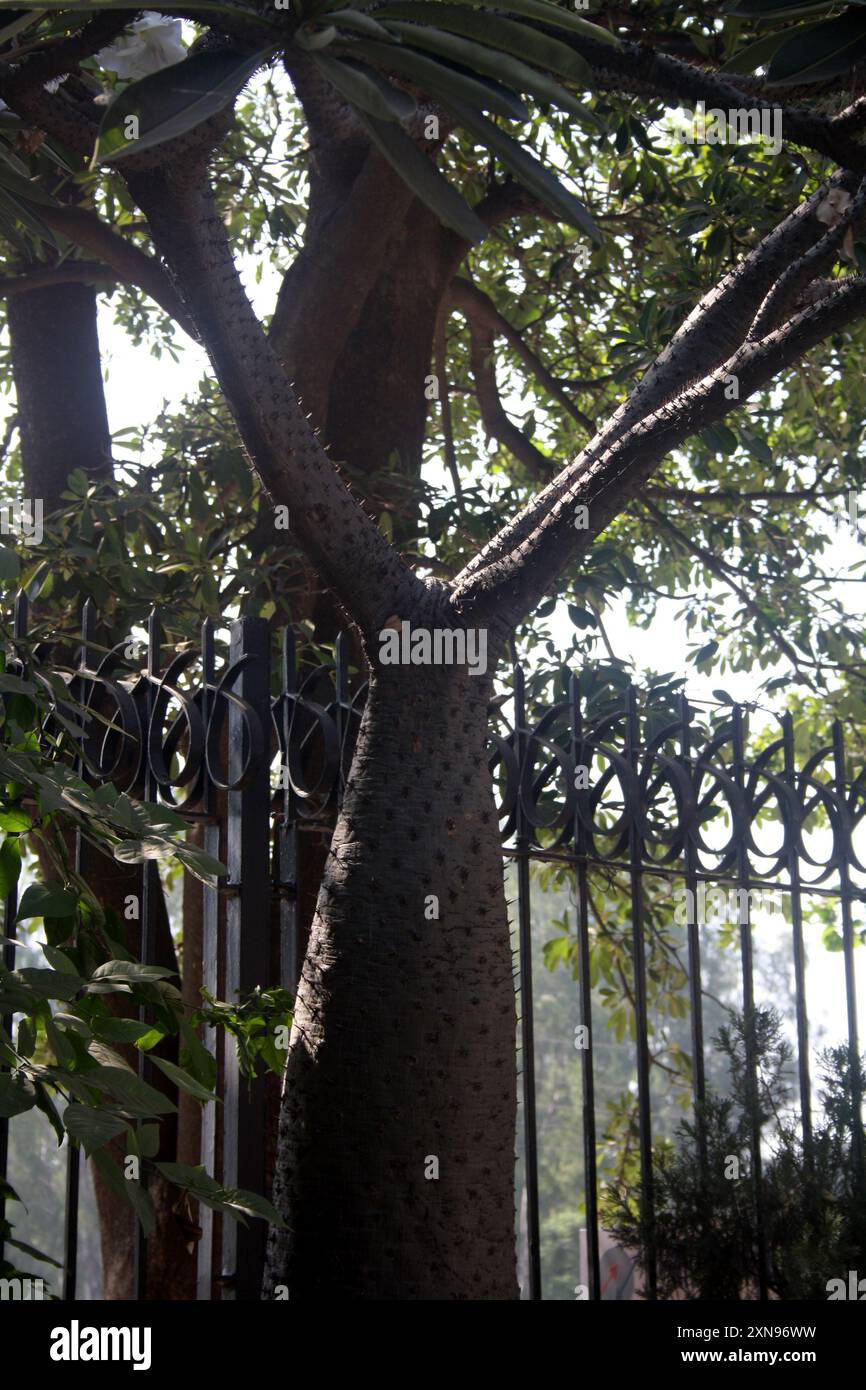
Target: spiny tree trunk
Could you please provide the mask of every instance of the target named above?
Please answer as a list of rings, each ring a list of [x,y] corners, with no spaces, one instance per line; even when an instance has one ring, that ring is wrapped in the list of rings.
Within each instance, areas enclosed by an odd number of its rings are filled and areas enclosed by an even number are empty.
[[[468,676],[465,668],[394,667],[374,673],[345,799],[332,842],[300,985],[284,1087],[277,1165],[276,1201],[289,1229],[272,1233],[264,1295],[285,1283],[291,1298],[408,1299],[516,1299],[513,1181],[515,1105],[515,997],[497,818],[486,764],[490,678]]]
[[[102,381],[96,317],[96,291],[92,285],[68,283],[11,294],[7,308],[22,450],[22,462],[29,497],[41,498],[46,513],[59,508],[69,473],[80,468],[94,481],[111,476],[110,436]]]

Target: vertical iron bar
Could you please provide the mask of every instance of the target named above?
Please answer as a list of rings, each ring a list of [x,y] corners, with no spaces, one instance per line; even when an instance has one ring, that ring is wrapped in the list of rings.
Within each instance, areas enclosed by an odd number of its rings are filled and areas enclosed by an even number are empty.
[[[842,812],[842,831],[844,842],[839,864],[841,899],[848,1041],[851,1076],[853,1111],[855,1119],[852,1135],[852,1151],[856,1170],[862,1184],[866,1187],[866,1172],[864,1166],[862,1115],[863,1096],[860,1081],[860,1069],[853,925],[851,906],[851,890],[849,866],[850,843],[846,775],[846,761],[843,734],[840,722],[835,720],[832,728],[836,797]]]
[[[588,835],[578,811],[579,789],[576,793],[574,825],[575,849],[575,868],[577,883],[577,915],[580,1021],[587,1031],[586,1045],[581,1052],[583,1135],[588,1287],[590,1300],[599,1300],[601,1291],[597,1170],[597,1140],[595,1106],[592,1017],[592,993],[590,970],[587,843]],[[569,695],[571,719],[571,755],[575,769],[583,730],[578,677],[571,673],[569,685]]]
[[[807,1160],[811,1158],[812,1144],[811,1090],[809,1055],[809,1033],[807,1012],[805,971],[806,963],[802,918],[802,902],[799,855],[800,825],[799,816],[795,824],[785,827],[788,844],[787,855],[787,869],[789,878],[793,936],[793,953],[794,957],[800,1105],[804,1147]],[[796,795],[796,774],[792,715],[787,711],[782,717],[785,780]]]
[[[645,938],[642,861],[642,805],[638,804],[630,808],[629,823],[632,936],[639,1126],[639,1144],[641,1163],[641,1204],[643,1225],[646,1233],[646,1278],[649,1297],[655,1299],[657,1292],[657,1277],[650,1072],[646,983]],[[639,763],[639,730],[634,686],[629,685],[627,695],[626,756],[637,783]]]
[[[529,857],[530,839],[527,833],[523,802],[524,777],[530,775],[529,767],[524,768],[524,762],[529,756],[528,741],[525,723],[525,696],[523,670],[515,664],[514,675],[515,752],[518,770],[517,819],[517,835],[518,919],[519,935],[524,1133],[525,1152],[524,1161],[527,1196],[527,1240],[529,1263],[529,1300],[541,1300],[541,1277],[539,1223],[538,1171],[532,968],[532,946]]]
[[[67,1159],[65,1208],[63,1301],[75,1301],[77,1289],[78,1225],[80,1194],[80,1149],[67,1138]],[[82,639],[78,664],[80,670],[89,667],[89,644],[95,640],[96,612],[92,599],[87,599],[83,607],[81,635]],[[76,872],[86,880],[87,876],[87,847],[80,832],[76,829],[74,852]],[[86,681],[80,677],[75,679],[73,687],[76,699],[83,704],[86,697]],[[78,776],[84,776],[85,769],[83,751],[76,761]]]
[[[18,885],[16,880],[5,897],[3,934],[8,939],[3,946],[3,962],[6,969],[13,972],[15,965],[15,954],[16,920],[18,905]],[[20,590],[16,597],[13,613],[13,632],[15,637],[25,638],[27,634],[29,603],[26,593]],[[0,1179],[8,1182],[9,1117],[0,1116]],[[13,1043],[13,1013],[2,1016],[2,1030]],[[0,1189],[0,1223],[5,1220],[6,1208],[5,1197]],[[0,1264],[3,1260],[5,1243],[0,1225]],[[2,669],[6,670],[6,653],[2,655]],[[4,1065],[0,1071],[8,1070]]]
[[[219,935],[219,889],[210,883],[202,886],[202,985],[214,999],[218,997]],[[197,1250],[197,1298],[205,1302],[212,1298],[213,1285],[214,1233],[214,1211],[200,1203],[198,1218],[202,1233]],[[210,619],[205,619],[201,629],[202,682],[202,716],[207,748],[210,722],[218,717],[213,696],[215,684],[215,658],[213,625]],[[202,769],[202,810],[205,816],[203,839],[203,848],[208,855],[220,859],[220,824],[211,822],[215,811],[215,791],[205,757]],[[201,1161],[209,1175],[216,1176],[216,1103],[202,1107],[200,1142]],[[216,1061],[218,1044],[216,1029],[204,1028],[203,1044]]]
[[[146,802],[156,801],[157,785],[150,763],[150,725],[155,703],[155,687],[161,675],[161,626],[157,610],[153,609],[148,618],[146,675],[142,717],[142,745],[139,772],[142,788],[142,799]],[[152,860],[146,860],[139,869],[140,899],[140,944],[139,957],[142,964],[152,964],[155,950],[155,916],[160,885],[157,864]],[[147,1296],[147,1237],[139,1220],[136,1233],[134,1271],[136,1300],[143,1301]],[[140,1049],[138,1061],[139,1078],[150,1085],[152,1078],[152,1064],[146,1052]],[[138,1010],[141,1023],[150,1023],[150,1010],[144,1005]],[[142,1191],[147,1191],[147,1171],[142,1164],[139,1181]]]
[[[250,767],[243,786],[228,793],[227,860],[231,890],[226,907],[226,1001],[232,1004],[269,980],[270,857],[269,852],[270,804],[269,762],[270,708],[270,628],[261,618],[243,618],[231,624],[230,664],[247,659],[234,683],[234,691],[247,703],[253,729],[257,721],[264,746],[261,762]],[[252,1081],[241,1077],[235,1047],[225,1048],[225,1083],[223,1184],[229,1188],[239,1187],[263,1195],[265,1187],[265,1088],[263,1075]],[[266,1225],[259,1219],[242,1228],[230,1220],[223,1223],[223,1283],[231,1298],[254,1299],[259,1295],[265,1253]],[[246,758],[252,756],[251,732],[241,707],[231,701],[229,719],[229,754],[230,780],[235,781]]]
[[[760,1300],[766,1302],[768,1295],[767,1258],[762,1179],[761,1131],[758,1115],[759,1100],[755,1024],[754,969],[749,890],[749,865],[746,841],[749,825],[745,802],[745,757],[741,705],[734,705],[732,721],[733,770],[735,782],[743,799],[743,814],[734,828],[736,837],[738,908],[741,948],[747,1099],[750,1115],[752,1175],[755,1205]]]
[[[693,1099],[697,1126],[699,1157],[703,1176],[707,1170],[707,1142],[704,1106],[706,1095],[702,992],[701,949],[698,910],[697,850],[695,840],[695,827],[685,825],[683,839],[684,873],[688,907],[687,930],[692,1051],[693,1055]],[[696,803],[699,779],[691,763],[691,710],[686,696],[680,696],[680,753],[695,794]]]
[[[287,627],[283,631],[281,662],[281,730],[283,753],[281,772],[283,783],[281,812],[276,821],[276,864],[279,888],[280,956],[280,985],[293,994],[296,990],[300,971],[297,910],[297,819],[293,793],[289,784],[289,741],[291,724],[289,696],[297,690],[295,639],[293,630]]]

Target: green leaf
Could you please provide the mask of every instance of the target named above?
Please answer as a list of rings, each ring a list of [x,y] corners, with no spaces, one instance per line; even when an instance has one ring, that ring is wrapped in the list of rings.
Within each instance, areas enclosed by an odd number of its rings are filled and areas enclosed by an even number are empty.
[[[93,1161],[109,1188],[132,1205],[139,1219],[145,1236],[151,1236],[155,1227],[155,1215],[152,1202],[147,1192],[138,1182],[126,1179],[117,1165],[104,1149],[97,1149],[93,1154]]]
[[[503,163],[523,185],[563,220],[579,228],[598,244],[602,241],[601,233],[588,211],[576,197],[567,191],[559,181],[519,144],[485,117],[459,103],[451,102],[451,107],[463,126],[475,135],[482,144],[498,156]]]
[[[780,33],[768,34],[734,53],[730,59],[718,70],[722,73],[752,74],[759,67],[764,67],[777,49],[785,39],[786,34],[794,30],[788,30]]]
[[[217,1099],[213,1092],[208,1090],[184,1070],[170,1061],[153,1054],[151,1058],[152,1063],[162,1071],[177,1087],[201,1102],[206,1103]]]
[[[93,1025],[94,1032],[99,1039],[109,1042],[129,1043],[135,1044],[143,1037],[149,1034],[152,1030],[147,1024],[134,1019],[112,1018],[94,1020]]]
[[[316,65],[332,85],[349,101],[375,118],[386,121],[404,121],[416,111],[416,101],[406,93],[392,86],[374,70],[352,61],[340,60],[324,55],[318,55],[313,59]]]
[[[525,105],[515,93],[498,83],[456,69],[404,46],[379,44],[364,42],[361,46],[366,57],[381,63],[389,69],[410,80],[431,96],[442,98],[455,97],[466,100],[484,110],[490,110],[509,119],[528,120],[529,112]]]
[[[63,1143],[64,1137],[64,1131],[62,1121],[57,1109],[46,1086],[40,1082],[35,1082],[35,1098],[36,1106],[48,1119],[55,1133],[59,1145]]]
[[[54,234],[44,221],[29,205],[30,200],[21,197],[8,186],[8,182],[0,176],[0,203],[7,217],[11,219],[13,224],[25,227],[37,240],[44,242],[59,252],[60,246]]]
[[[845,73],[866,55],[866,15],[860,10],[849,9],[834,19],[800,28],[777,49],[770,63],[767,74],[767,85],[786,85],[824,80]]]
[[[608,44],[615,47],[620,47],[620,40],[606,29],[572,13],[559,5],[548,3],[548,0],[504,0],[500,7],[508,13],[522,15],[536,19],[548,25],[558,27],[592,40]],[[470,3],[479,5],[486,4],[486,0],[470,0]]]
[[[388,33],[386,29],[370,16],[364,14],[357,10],[349,8],[330,12],[329,18],[338,28],[379,40],[388,38]]]
[[[26,812],[16,809],[0,812],[0,829],[15,833],[22,833],[32,828],[32,819]]]
[[[42,998],[68,1001],[74,998],[84,983],[79,978],[65,973],[47,969],[23,968],[17,972],[21,980]]]
[[[389,4],[379,13],[383,17],[403,18],[429,24],[438,29],[458,34],[481,43],[484,47],[498,49],[574,81],[590,84],[592,69],[577,52],[566,44],[526,25],[497,15],[495,23],[491,24],[489,16],[460,5],[444,5],[434,0],[408,0]],[[400,32],[408,33],[404,24]]]
[[[0,580],[16,580],[20,574],[20,560],[15,551],[4,545],[0,544]]]
[[[439,218],[446,225],[472,244],[485,240],[488,230],[458,192],[447,181],[406,133],[392,124],[381,122],[359,111],[358,115],[376,145],[413,191]]]
[[[0,184],[27,202],[53,207],[58,205],[56,198],[34,181],[27,166],[0,143]]]
[[[37,1261],[47,1264],[55,1268],[59,1269],[63,1268],[62,1264],[30,1244],[18,1240],[10,1236],[6,1236],[6,1243]]]
[[[20,1055],[28,1058],[32,1056],[36,1046],[36,1034],[32,1023],[27,1017],[23,1017],[18,1024],[17,1041],[17,1050]]]
[[[175,1163],[156,1163],[156,1167],[168,1180],[189,1191],[200,1201],[215,1210],[221,1211],[237,1220],[242,1220],[247,1215],[263,1218],[273,1225],[280,1227],[284,1225],[272,1204],[263,1197],[241,1189],[224,1189],[200,1167],[192,1167],[188,1165]]]
[[[78,900],[73,893],[59,887],[36,884],[28,887],[22,897],[17,914],[18,920],[39,917],[67,917],[73,915],[76,909]]]
[[[95,969],[90,977],[90,984],[118,983],[147,985],[172,976],[176,973],[168,968],[146,965],[137,962],[113,959],[103,963]]]
[[[36,1104],[36,1092],[32,1081],[20,1075],[12,1076],[3,1072],[0,1076],[0,1118],[11,1118],[32,1109]]]
[[[88,1085],[107,1092],[127,1111],[143,1118],[175,1112],[177,1108],[167,1097],[140,1079],[130,1070],[121,1067],[99,1066],[93,1070],[81,1073],[81,1079]]]
[[[517,91],[530,93],[542,101],[558,106],[565,110],[583,112],[583,105],[556,81],[508,54],[454,35],[430,28],[393,21],[388,27],[414,47],[429,50],[451,61],[492,78],[503,85]]]
[[[295,33],[294,40],[301,49],[312,54],[330,45],[338,35],[335,26],[330,25],[318,30],[301,28]]]
[[[0,849],[0,900],[5,900],[17,883],[21,868],[21,856],[18,841],[7,838]]]
[[[180,1031],[185,1043],[180,1056],[181,1064],[189,1071],[209,1090],[215,1091],[217,1083],[217,1065],[216,1058],[208,1049],[197,1035],[195,1029],[187,1019],[182,1019],[180,1023]]]
[[[589,610],[581,608],[572,604],[568,604],[568,614],[573,624],[580,629],[584,630],[598,626],[598,621],[594,613]]]
[[[219,51],[196,53],[182,62],[156,72],[127,87],[107,108],[99,128],[92,164],[118,161],[130,153],[139,153],[186,133],[212,117],[229,104],[253,74],[275,52],[272,46],[249,56]],[[126,132],[131,127],[126,124],[130,116],[138,118],[138,138],[129,139]]]
[[[117,1135],[130,1128],[129,1123],[119,1116],[78,1103],[73,1101],[66,1108],[63,1115],[63,1123],[68,1134],[82,1145],[88,1157],[97,1149],[102,1147]]]
[[[43,954],[51,967],[56,971],[74,976],[81,986],[85,982],[80,979],[77,968],[62,951],[48,944],[43,943],[41,947]]]

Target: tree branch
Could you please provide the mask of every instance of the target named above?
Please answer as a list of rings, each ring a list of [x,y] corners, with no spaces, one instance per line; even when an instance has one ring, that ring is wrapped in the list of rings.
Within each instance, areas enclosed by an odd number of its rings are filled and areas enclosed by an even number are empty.
[[[704,101],[707,107],[725,110],[745,108],[780,112],[783,138],[827,156],[841,167],[866,174],[866,147],[851,137],[858,125],[849,111],[835,121],[802,108],[781,106],[778,100],[766,100],[759,92],[760,83],[742,79],[737,83],[722,75],[660,52],[644,44],[622,40],[618,48],[581,37],[571,40],[572,46],[592,65],[595,85],[601,90],[656,97],[669,103]]]
[[[795,261],[824,234],[824,225],[816,214],[832,188],[851,189],[858,183],[852,174],[838,174],[774,228],[738,265],[704,296],[645,374],[631,394],[566,471],[574,484],[581,473],[588,472],[605,457],[617,440],[624,437],[668,402],[679,398],[690,383],[701,380],[727,359],[742,343],[770,289]],[[468,564],[461,577],[465,582],[489,565],[503,561],[513,547],[522,543],[543,520],[547,504],[547,491],[535,499]]]
[[[723,418],[733,408],[725,387],[732,374],[738,378],[744,399],[770,382],[781,370],[795,362],[814,345],[866,313],[866,276],[843,280],[837,290],[817,304],[808,307],[758,343],[748,342],[704,379],[618,437],[586,467],[582,456],[568,467],[495,540],[497,558],[478,571],[468,566],[456,578],[451,599],[468,621],[497,621],[508,629],[531,610],[566,566],[573,561],[626,505],[669,452],[694,433]],[[588,525],[575,530],[575,506],[588,508]],[[527,533],[527,514],[534,519]]]
[[[192,320],[164,269],[156,259],[148,255],[114,231],[89,209],[62,205],[40,205],[40,215],[49,226],[76,244],[97,255],[115,274],[115,278],[134,285],[143,290],[193,338],[197,336]]]
[[[273,502],[288,506],[292,532],[323,579],[333,589],[344,608],[367,635],[380,628],[395,611],[406,611],[428,586],[409,569],[342,480],[304,414],[240,282],[223,223],[202,168],[192,179],[187,168],[126,175],[130,191],[148,218],[155,243],[180,284],[250,458]]]
[[[569,395],[521,335],[500,312],[491,299],[472,282],[461,277],[455,277],[450,284],[449,304],[463,313],[470,325],[483,326],[504,337],[512,349],[548,394],[579,424],[591,434],[595,428],[592,421],[576,406]]]
[[[470,314],[468,318],[470,333],[470,358],[477,399],[484,428],[488,436],[494,438],[525,466],[534,478],[544,480],[551,476],[553,464],[511,420],[502,405],[497,386],[494,355],[494,332],[488,325],[480,322]]]

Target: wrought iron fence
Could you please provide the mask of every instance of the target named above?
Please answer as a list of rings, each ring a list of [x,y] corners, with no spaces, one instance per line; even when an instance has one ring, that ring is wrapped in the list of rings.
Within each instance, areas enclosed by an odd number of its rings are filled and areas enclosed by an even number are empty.
[[[503,854],[516,873],[527,1275],[524,1297],[542,1297],[532,956],[533,864],[561,864],[573,886],[577,1003],[588,1044],[580,1049],[586,1264],[589,1297],[600,1298],[598,1120],[593,1035],[600,1027],[591,984],[590,875],[599,871],[621,874],[628,888],[642,1203],[649,1214],[653,1206],[653,1118],[647,994],[646,888],[650,879],[681,885],[689,905],[685,925],[693,1098],[698,1106],[706,1093],[701,931],[696,908],[702,883],[727,883],[738,893],[742,1007],[747,1014],[755,1004],[750,890],[771,888],[787,896],[793,957],[800,1117],[804,1136],[811,1133],[810,1031],[807,1014],[804,897],[818,895],[838,904],[844,973],[845,1030],[851,1058],[858,1056],[855,910],[866,901],[866,856],[855,842],[866,813],[866,769],[851,777],[841,726],[798,767],[790,714],[749,747],[746,709],[734,704],[707,723],[683,696],[664,690],[642,704],[634,687],[585,691],[577,674],[566,675],[560,698],[527,698],[527,679],[516,665],[491,710],[491,763],[500,807]],[[229,1000],[267,982],[293,990],[300,970],[297,901],[298,832],[303,823],[328,817],[340,805],[366,689],[352,674],[348,638],[337,639],[332,662],[299,668],[293,632],[281,632],[279,660],[272,663],[273,633],[265,620],[244,617],[230,624],[227,648],[205,621],[199,645],[167,650],[157,614],[152,615],[140,654],[128,636],[108,651],[96,644],[96,613],[87,604],[74,680],[76,698],[112,720],[91,720],[77,750],[84,775],[169,805],[202,830],[205,850],[227,863],[226,881],[203,889],[203,985]],[[212,1106],[202,1115],[201,1160],[227,1187],[266,1188],[264,1081],[243,1085],[233,1047],[224,1048],[222,1079],[223,1119],[219,1149]],[[217,1243],[211,1212],[202,1210],[198,1252],[198,1297],[257,1298],[264,1251],[264,1225],[225,1226]],[[62,1296],[76,1299],[80,1172],[78,1149],[68,1147]],[[139,866],[142,960],[152,959],[158,877],[153,862]],[[26,598],[19,596],[13,629],[23,655],[29,617]],[[145,1296],[147,1242],[138,1240],[136,1296]],[[760,1201],[761,1141],[753,1132],[751,1160],[756,1196]],[[5,936],[14,939],[17,899],[14,891],[5,903]],[[0,1120],[0,1177],[7,1173],[8,1121]],[[653,1250],[646,1269],[647,1293],[654,1294]],[[7,943],[3,959],[12,969],[16,949]]]

